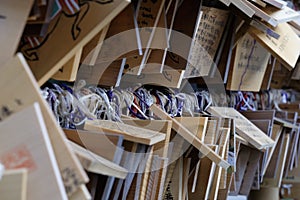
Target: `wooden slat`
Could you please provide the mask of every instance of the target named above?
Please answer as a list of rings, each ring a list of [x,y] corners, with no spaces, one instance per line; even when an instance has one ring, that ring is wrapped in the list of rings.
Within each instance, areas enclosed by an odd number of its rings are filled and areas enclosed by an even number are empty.
[[[92,197],[87,188],[84,184],[80,186],[80,187],[75,193],[71,195],[69,199],[72,200],[92,200]]]
[[[209,199],[212,199],[217,200],[218,196],[218,193],[221,181],[221,176],[222,168],[218,166],[217,166],[215,170],[213,182],[212,181],[212,186],[210,190]],[[225,159],[225,155],[229,140],[230,134],[230,130],[229,128],[225,128],[219,131],[221,131],[222,132],[219,146],[220,146],[219,153],[220,156]]]
[[[96,154],[95,154],[88,150],[70,141],[71,142],[69,142],[72,148],[78,157],[80,161],[83,166],[87,171],[95,173],[109,176],[113,176],[117,178],[124,179],[127,175],[128,171],[122,167]]]
[[[154,145],[154,154],[163,157],[167,157],[168,149],[170,140],[171,130],[171,121],[165,120],[147,120],[129,119],[123,119],[122,121],[126,124],[150,130],[159,132],[165,134],[165,140],[162,141]]]
[[[219,107],[210,107],[208,111],[216,115],[224,117],[230,117],[235,119],[237,133],[239,134],[247,140],[250,144],[254,145],[257,149],[261,149],[269,147],[271,147],[274,145],[274,141],[270,138],[263,132],[241,114],[233,108]]]
[[[200,140],[204,142],[205,135],[208,128],[208,118],[206,117],[176,117],[178,118],[174,118],[190,131]]]
[[[151,111],[160,118],[163,119],[171,120],[172,122],[172,128],[178,132],[181,136],[196,148],[205,156],[206,156],[218,165],[224,168],[228,168],[229,164],[223,159],[200,140],[192,133],[178,122],[176,119],[172,118],[166,113],[156,105],[152,105],[150,108]]]
[[[30,105],[35,102],[39,102],[45,122],[58,164],[65,186],[69,188],[68,194],[75,192],[79,185],[88,181],[88,178],[77,158],[66,142],[66,137],[61,129],[58,125],[54,116],[47,103],[41,95],[39,87],[32,74],[24,58],[21,54],[17,54],[14,58],[9,61],[1,70],[0,77],[0,85],[2,89],[2,96],[0,100],[0,105],[5,106],[11,111],[16,112]],[[19,81],[10,81],[16,79]],[[8,88],[8,83],[10,83]]]
[[[0,189],[1,199],[8,200],[26,200],[27,192],[28,171],[28,170],[24,168],[19,168],[21,169],[6,170],[3,175],[0,181]]]
[[[122,80],[120,85],[129,86],[136,83],[145,84],[149,84],[156,85],[173,88],[180,88],[183,78],[185,71],[183,70],[165,70],[161,73],[157,72],[149,73],[143,73],[139,76],[127,74],[123,75]],[[150,67],[158,64],[151,64],[151,63],[145,65],[145,70],[148,66],[146,65],[150,65],[149,67]],[[160,65],[161,64],[157,65],[160,66]]]
[[[252,17],[255,13],[255,11],[245,3],[243,1],[239,0],[230,0],[233,5],[234,5],[249,17]]]
[[[137,127],[132,126],[120,123],[110,121],[98,120],[87,120],[84,125],[84,129],[88,130],[105,132],[123,135],[125,140],[143,144],[152,145],[162,141],[165,139],[165,135],[159,132],[153,131],[148,130],[143,128]]]
[[[212,145],[216,144],[215,141],[216,136],[218,132],[217,125],[218,121],[214,119],[210,119],[209,121],[208,119],[207,131],[205,132],[204,143],[207,144]]]
[[[111,161],[114,161],[120,152],[121,146],[123,141],[123,137],[118,135],[101,134],[101,133],[89,131],[79,130],[64,129],[64,131],[68,139],[75,143],[104,158]]]

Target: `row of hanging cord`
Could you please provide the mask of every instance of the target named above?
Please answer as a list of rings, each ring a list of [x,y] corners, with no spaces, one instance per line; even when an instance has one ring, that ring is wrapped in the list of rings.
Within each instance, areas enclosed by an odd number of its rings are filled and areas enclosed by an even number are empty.
[[[213,101],[212,105],[217,106],[224,106],[233,107],[239,111],[252,110],[252,111],[259,110],[272,110],[270,109],[280,110],[279,105],[281,103],[295,102],[299,97],[299,93],[293,90],[271,89],[272,90],[257,92],[243,92],[239,91],[235,92],[230,92],[225,95],[221,94],[211,93]]]
[[[176,93],[169,88],[149,86],[145,87],[140,87],[135,90],[129,88],[125,90],[117,89],[105,89],[91,85],[86,85],[85,81],[79,81],[77,85],[75,85],[73,89],[67,85],[52,83],[41,91],[44,98],[48,103],[61,127],[74,129],[78,126],[83,124],[88,119],[102,119],[122,122],[121,121],[121,116],[125,115],[141,119],[154,119],[153,113],[149,112],[149,106],[153,103],[158,105],[167,113],[172,117],[177,117],[185,115],[194,116],[194,112],[201,112],[206,110],[212,103],[211,97],[207,91],[201,91],[189,94],[185,93]]]
[[[76,128],[76,126],[82,125],[88,119],[103,119],[121,122],[121,116],[124,115],[142,119],[154,119],[153,113],[150,112],[149,107],[153,102],[172,117],[189,116],[194,116],[195,113],[204,113],[211,106],[226,106],[233,107],[238,110],[259,110],[274,109],[281,110],[277,104],[295,100],[294,91],[276,90],[265,91],[260,93],[248,92],[231,92],[227,94],[211,93],[205,90],[192,93],[175,92],[168,88],[145,85],[134,90],[130,88],[124,90],[118,89],[105,89],[92,85],[86,85],[85,81],[79,81],[73,89],[66,85],[53,83],[49,87],[45,87],[42,92],[44,97],[53,111],[58,123],[64,128]]]

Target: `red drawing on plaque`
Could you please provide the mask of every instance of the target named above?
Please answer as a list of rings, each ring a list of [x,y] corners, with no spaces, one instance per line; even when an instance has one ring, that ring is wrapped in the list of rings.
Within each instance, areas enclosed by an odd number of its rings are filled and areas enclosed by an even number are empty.
[[[5,166],[6,169],[10,169],[27,168],[30,172],[35,170],[37,167],[30,152],[26,146],[24,145],[20,145],[2,155],[0,158],[1,163]]]

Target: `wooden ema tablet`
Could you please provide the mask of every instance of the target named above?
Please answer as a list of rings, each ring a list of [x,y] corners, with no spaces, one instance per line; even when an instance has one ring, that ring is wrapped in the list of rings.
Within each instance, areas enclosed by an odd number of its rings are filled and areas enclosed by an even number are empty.
[[[219,47],[217,49],[214,58],[214,64],[211,68],[211,69],[209,73],[210,78],[215,78],[222,77],[222,76],[224,73],[224,65],[225,67],[227,61],[231,59],[228,58],[228,52],[230,49],[231,38],[232,38],[234,34],[230,34],[231,32],[234,28],[234,21],[235,21],[233,12],[229,12],[227,18],[226,25],[225,23],[223,33],[220,37]],[[225,56],[226,56],[224,63],[221,64],[221,63]],[[223,79],[219,81],[221,81],[225,82],[223,77]],[[217,70],[217,68],[219,73],[216,74]]]
[[[120,152],[121,146],[123,141],[123,137],[118,135],[102,134],[98,132],[96,132],[80,130],[64,129],[64,131],[68,139],[75,143],[104,158],[110,161],[114,161]]]
[[[160,142],[152,145],[154,151],[150,153],[159,156],[158,160],[160,160],[160,166],[159,170],[156,170],[156,179],[158,179],[158,183],[156,185],[157,189],[152,188],[156,191],[155,192],[151,191],[151,197],[157,199],[163,195],[164,191],[164,187],[166,179],[167,164],[169,163],[169,160],[167,159],[171,132],[171,122],[166,120],[146,120],[128,119],[124,119],[123,122],[130,125],[162,133],[166,136],[164,140]],[[146,192],[150,192],[148,189],[148,184],[149,186],[148,179],[150,175],[149,172],[152,160],[152,155],[146,163],[145,173],[137,176],[141,176],[141,182],[137,185],[136,189],[141,190],[137,195],[138,195],[140,199],[146,199]]]
[[[151,199],[154,195],[155,200],[156,199],[163,195],[166,176],[166,175],[168,160],[166,159],[168,155],[167,155],[169,147],[170,138],[171,132],[171,122],[166,120],[140,120],[134,119],[130,120],[126,118],[123,122],[130,125],[150,130],[155,131],[162,133],[166,135],[165,140],[153,145],[153,155],[158,155],[161,162],[160,163],[160,167],[155,169],[156,170],[158,174],[157,176],[158,182],[156,185],[157,188],[155,194],[151,193]]]
[[[0,32],[1,30],[0,42],[1,46],[5,47],[0,50],[0,62],[1,68],[7,61],[13,57],[16,51],[22,35],[25,25],[33,4],[34,0],[17,1],[19,0],[12,0],[8,1],[1,1],[0,16]]]
[[[160,157],[161,160],[159,168],[162,170],[157,170],[156,173],[158,175],[156,175],[158,179],[158,184],[154,187],[156,188],[155,191],[152,192],[152,198],[153,200],[160,199],[163,197],[165,181],[166,181],[166,177],[168,161],[168,158],[166,158]]]
[[[150,51],[149,54],[147,62],[153,64],[155,63],[152,68],[148,67],[143,69],[144,74],[145,73],[151,73],[151,71],[155,71],[159,70],[161,73],[165,73],[162,71],[167,70],[171,70],[172,72],[172,68],[168,66],[165,66],[166,57],[168,52],[169,46],[169,41],[170,41],[174,23],[175,15],[176,15],[179,2],[179,0],[171,0],[173,1],[166,2],[165,16],[164,16],[166,21],[164,25],[165,26],[159,26],[168,29],[167,32],[167,40],[168,46],[164,49],[151,49],[151,53]]]
[[[54,116],[47,103],[41,95],[39,87],[34,78],[24,58],[21,54],[17,54],[14,58],[9,61],[1,70],[0,77],[0,85],[2,89],[2,96],[0,101],[0,105],[8,109],[9,113],[18,111],[25,107],[31,105],[35,102],[39,102],[48,133],[51,141],[60,172],[63,178],[65,187],[68,188],[67,193],[70,194],[76,191],[79,186],[79,184],[88,182],[88,178],[77,158],[66,142],[66,137],[61,129],[58,125]],[[19,81],[10,81],[15,79]],[[9,81],[10,85],[6,85]]]
[[[218,199],[221,200],[226,200],[228,196],[229,191],[233,181],[233,177],[234,177],[233,173],[228,173],[228,174],[226,182],[226,188],[224,189],[219,189],[218,194]]]
[[[185,74],[185,78],[189,78],[203,76],[208,76],[210,71],[214,64],[214,59],[222,37],[224,30],[226,26],[229,13],[229,11],[215,8],[211,7],[201,6],[201,18],[199,24],[196,25],[196,31],[193,38],[191,49],[189,54],[188,61]]]
[[[164,140],[151,146],[151,152],[146,154],[150,154],[149,158],[145,158],[145,162],[140,164],[139,172],[144,171],[145,172],[137,175],[137,180],[140,180],[136,184],[135,191],[133,191],[134,187],[130,189],[129,194],[140,197],[138,199],[152,198],[157,199],[159,195],[162,196],[164,189],[168,159],[166,159],[169,148],[169,144],[171,131],[171,122],[164,120],[140,120],[134,119],[136,120],[124,120],[123,122],[130,125],[150,130],[157,131],[166,135],[165,140]],[[155,167],[154,166],[153,156],[155,156],[156,161],[159,162],[154,169],[155,172],[151,171],[151,167]],[[152,187],[149,181],[152,173],[152,179],[156,182],[154,187]]]
[[[180,88],[181,84],[182,84],[183,78],[185,71],[183,70],[165,70],[161,73],[157,72],[153,73],[142,73],[142,74],[138,76],[129,74],[123,75],[120,85],[130,85],[138,83],[145,84],[151,84],[168,87],[173,88]],[[147,68],[147,63],[146,66]]]
[[[136,29],[139,27],[138,26],[136,22],[136,10],[134,7],[133,3],[132,3],[128,6],[113,19],[110,23],[107,33],[105,37],[105,40],[118,34],[122,34],[122,32],[125,32],[132,29]],[[113,48],[117,48],[121,46],[124,46],[129,45],[135,50],[133,50],[129,52],[123,52],[124,54],[118,56],[122,56],[118,58],[121,58],[133,56],[142,54],[141,49],[141,41],[139,32],[136,30],[135,33],[137,34],[127,34],[126,40],[122,40],[118,41],[118,46],[118,47],[115,47],[110,48],[110,51],[114,51],[115,49]],[[111,58],[109,57],[110,55],[114,55],[116,54],[109,52],[108,57],[105,58],[107,59]]]
[[[297,62],[295,69],[293,71],[291,79],[294,81],[296,81],[300,80],[300,64],[298,63]],[[299,30],[300,32],[300,28],[299,26]]]
[[[80,9],[73,17],[68,17],[61,13],[56,19],[51,22],[49,30],[44,41],[42,41],[40,45],[34,48],[30,48],[29,46],[24,46],[21,50],[29,63],[35,77],[40,85],[44,83],[58,71],[64,64],[70,60],[75,53],[86,44],[102,29],[130,3],[126,0],[115,0],[113,1],[85,1],[80,3]]]
[[[186,198],[188,191],[188,176],[191,160],[191,158],[180,157],[176,162],[176,166],[172,178],[168,187],[168,192],[165,196],[165,199],[186,199]]]
[[[96,154],[95,154],[88,150],[70,141],[71,146],[74,151],[78,157],[80,161],[83,166],[87,171],[95,173],[109,176],[113,176],[117,178],[124,179],[127,175],[128,171],[124,168]]]
[[[298,143],[299,137],[299,129],[295,130],[293,130],[289,133],[290,137],[289,149],[288,150],[287,154],[286,163],[284,169],[284,177],[287,176],[288,172],[294,168],[294,162],[296,158],[297,160],[297,152],[299,147]]]
[[[126,58],[127,58],[126,62],[127,68],[123,71],[128,74],[141,75],[142,71],[148,67],[147,72],[151,73],[153,66],[151,61],[146,67],[145,65],[148,61],[150,55],[153,49],[166,49],[168,46],[166,25],[165,12],[164,3],[165,5],[165,0],[161,0],[156,2],[147,0],[145,1],[140,1],[140,4],[137,9],[138,13],[137,20],[138,27],[137,31],[141,41],[140,44],[143,50],[143,54],[139,53],[140,52],[125,54]],[[163,64],[161,60],[158,64],[159,65]],[[160,71],[156,69],[156,73],[159,73]],[[138,50],[141,51],[141,49]]]
[[[141,39],[142,47],[146,49],[143,53],[143,58],[137,74],[140,75],[147,61],[149,54],[150,48],[157,49],[164,49],[168,47],[167,37],[167,33],[165,29],[157,29],[158,26],[165,28],[165,14],[164,10],[165,0],[155,1],[145,0],[141,1],[137,18],[138,27],[143,29],[139,29]]]
[[[123,58],[141,54],[141,43],[139,33],[137,29],[136,17],[134,5],[132,3],[124,9],[106,26],[84,47],[84,55],[82,58],[82,62],[87,65],[94,65],[100,62],[103,62],[119,60]]]
[[[67,199],[66,191],[64,187],[63,183],[51,144],[47,130],[43,120],[43,117],[38,103],[33,104],[9,117],[0,123],[0,130],[2,134],[0,136],[1,145],[0,156],[0,160],[6,169],[11,169],[26,168],[28,172],[27,199],[37,200],[44,199]]]
[[[204,142],[205,135],[208,130],[206,129],[210,128],[208,126],[208,118],[206,117],[176,117],[175,119],[179,122],[191,132],[200,140]]]
[[[271,54],[267,51],[248,34],[246,33],[239,41],[236,48],[232,71],[232,77],[230,81],[227,85],[227,89],[237,91],[235,90],[246,91],[260,91],[260,90],[267,67],[268,62]]]
[[[241,145],[240,148],[237,159],[236,167],[235,180],[235,186],[234,191],[231,191],[231,194],[237,195],[239,193],[242,183],[245,172],[247,167],[247,163],[249,159],[249,157],[251,153],[247,147],[243,145]]]
[[[292,129],[297,128],[297,125],[294,124],[286,120],[278,118],[279,117],[274,117],[274,123],[282,125],[283,127]]]
[[[167,36],[168,31],[166,26],[166,22],[165,9],[163,9],[158,22],[157,27],[154,28],[153,33],[151,44],[149,43],[150,47],[149,45],[144,51],[143,55],[127,57],[126,61],[127,69],[123,71],[128,74],[139,75],[144,74],[161,73],[163,63],[163,58],[159,58],[159,54],[158,57],[154,57],[158,60],[152,59],[150,60],[153,51],[156,52],[161,52],[161,49],[167,49],[168,45]],[[141,47],[145,48],[145,44]]]
[[[161,176],[161,168],[165,168],[166,163],[164,162],[168,159],[164,158],[162,158],[156,155],[154,155],[152,162],[151,170],[147,188],[146,199],[154,200],[159,199],[163,196],[158,196],[159,193],[164,191],[163,190],[164,184],[164,180],[161,179],[166,177],[165,176]],[[165,170],[162,172],[164,173],[167,171]]]
[[[154,145],[154,153],[155,155],[159,155],[161,157],[167,157],[168,149],[170,140],[171,132],[171,121],[165,120],[150,120],[126,119],[121,120],[126,124],[150,130],[159,132],[163,134],[165,134],[165,140],[162,141]]]
[[[289,71],[283,64],[281,64],[279,60],[276,60],[272,77],[270,87],[276,89],[280,89],[286,86],[288,84],[283,80],[290,79],[292,72],[293,71]]]
[[[284,177],[283,182],[286,183],[300,183],[299,170],[300,169],[298,165],[298,168],[296,164],[293,164],[296,166],[291,170],[289,172],[289,169],[287,173]],[[295,162],[297,162],[295,163],[299,162],[299,157],[297,157]]]
[[[172,118],[160,108],[156,105],[153,104],[150,108],[151,111],[157,116],[162,119],[172,120],[172,129],[173,129],[179,134],[192,145],[196,148],[205,156],[206,156],[215,163],[223,168],[228,168],[229,164],[207,146],[192,133],[186,128],[179,123],[176,119]]]
[[[231,14],[229,17],[229,24],[227,24],[228,28],[228,34],[226,38],[224,38],[225,42],[222,53],[221,51],[220,53],[221,55],[217,64],[218,70],[220,72],[223,82],[223,83],[227,83],[228,76],[231,60],[233,52],[232,50],[234,47],[235,34],[230,34],[231,29],[232,30],[235,30],[235,19],[233,15]],[[217,76],[217,73],[212,73],[211,75]]]
[[[283,140],[285,133],[286,135],[285,130],[284,132],[280,134],[280,137],[275,148],[273,155],[267,168],[265,173],[264,178],[271,178],[269,179],[275,178],[276,174],[276,172],[278,169],[279,162],[280,156],[281,152],[282,153],[283,144]]]
[[[85,80],[87,84],[97,85],[109,87],[114,86],[118,86],[116,85],[121,83],[119,83],[121,76],[122,78],[122,73],[124,68],[124,64],[122,58],[121,60],[117,60],[112,62],[105,62],[97,63],[97,64],[93,66],[85,65],[81,65],[76,80]]]
[[[235,119],[237,133],[246,139],[247,141],[258,149],[262,149],[264,148],[271,147],[274,145],[274,141],[270,138],[247,119],[241,114],[233,108],[221,107],[209,107],[209,112],[218,116],[226,117],[230,117]]]
[[[214,162],[209,159],[205,157],[203,158],[201,158],[200,163],[197,181],[194,193],[189,193],[189,199],[193,200],[202,199],[208,199],[209,197],[210,189],[212,185],[215,173],[216,165]],[[219,149],[218,146],[211,146],[212,149],[217,153]]]
[[[76,79],[77,73],[80,63],[80,61],[82,53],[82,48],[80,48],[75,54],[67,63],[62,66],[62,68],[57,71],[52,77],[54,79],[63,81],[74,82]]]
[[[176,131],[172,130],[172,137],[171,141],[172,145],[171,144],[169,149],[168,156],[169,160],[168,163],[169,165],[168,166],[165,184],[164,189],[164,195],[162,196],[168,196],[169,190],[170,190],[169,186],[170,180],[171,180],[174,173],[174,170],[176,166],[176,164],[179,158],[183,155],[185,150],[190,146],[190,143],[183,139]]]
[[[265,132],[268,136],[271,136],[273,124],[274,123],[275,111],[276,110],[258,110],[256,111],[249,111],[241,112],[245,117],[252,121],[255,121],[258,127],[259,128]],[[268,122],[264,121],[266,120],[270,122],[268,128],[265,127]],[[263,124],[263,123],[267,123],[264,125]],[[264,130],[263,126],[264,127],[266,128]],[[261,124],[261,126],[258,125]]]
[[[269,61],[267,67],[264,78],[263,77],[263,81],[261,85],[261,90],[269,90],[270,88],[271,83],[274,70],[276,62],[276,58],[275,58],[272,56],[271,56]]]
[[[23,168],[18,169],[6,170],[5,171],[0,181],[0,189],[1,199],[8,200],[26,200],[27,198],[27,190],[28,174],[28,170],[24,168]]]
[[[178,8],[175,15],[173,27],[173,30],[185,34],[189,38],[193,38],[193,36],[198,27],[200,15],[199,16],[200,10],[200,6],[201,2],[198,0],[188,1],[189,2],[183,1]],[[171,67],[174,69],[186,70],[187,60],[192,43],[192,39],[183,41],[184,38],[178,38],[179,34],[171,34],[169,42],[170,44],[170,49],[172,49],[172,52],[167,52],[166,60],[164,64]],[[175,54],[175,53],[180,51],[181,55]]]
[[[157,143],[165,139],[165,135],[161,133],[154,131],[152,131],[145,129],[124,124],[110,121],[98,120],[87,120],[84,125],[84,129],[94,131],[98,131],[123,135],[125,140],[128,140],[134,142],[143,144],[152,145]]]
[[[176,164],[173,175],[169,183],[168,193],[164,196],[166,197],[167,195],[168,197],[164,199],[181,199],[182,197],[183,179],[183,157],[180,157],[176,162]]]
[[[97,58],[99,55],[99,53],[103,44],[103,42],[107,34],[110,24],[108,24],[87,43],[82,49],[82,53],[80,61],[81,64],[92,66],[96,64]]]
[[[207,131],[205,132],[204,141],[205,144],[212,145],[216,144],[215,140],[216,136],[215,136],[218,131],[217,124],[218,124],[217,120],[210,119],[209,121],[208,119]]]
[[[286,160],[287,156],[288,149],[290,146],[289,147],[290,138],[289,134],[286,134],[282,136],[283,143],[282,148],[279,155],[279,160],[276,172],[275,173],[275,177],[270,179],[271,178],[264,178],[262,185],[262,187],[280,187],[282,181],[284,170]]]
[[[281,109],[286,110],[292,110],[290,111],[295,110],[299,110],[300,112],[300,102],[294,102],[289,104],[285,103],[282,103],[278,105]]]
[[[270,120],[251,120],[251,122],[255,125],[267,135],[272,139],[272,128],[271,130],[272,125]],[[259,169],[263,169],[266,168],[266,162],[268,158],[269,151],[270,151],[272,147],[270,148],[269,148],[264,152],[259,165]],[[274,139],[275,144],[273,145],[275,146],[276,143]]]
[[[146,194],[148,185],[148,181],[150,174],[151,167],[151,163],[153,158],[153,148],[154,150],[153,146],[152,146],[148,154],[149,155],[147,159],[146,160],[145,172],[141,175],[141,184],[139,188],[137,189],[140,190],[139,197],[138,199],[140,200],[144,200],[146,198]]]
[[[258,163],[256,167],[255,173],[254,180],[251,186],[251,190],[260,190],[260,184],[262,181],[261,172],[260,163]],[[251,194],[251,191],[250,192]]]
[[[275,141],[275,145],[269,149],[268,154],[267,160],[266,161],[265,166],[262,170],[262,175],[264,175],[265,174],[271,160],[275,149],[279,140],[280,136],[282,132],[282,126],[275,124],[273,124],[273,126],[271,138]]]
[[[242,183],[240,187],[239,194],[248,196],[250,192],[252,185],[253,184],[258,165],[262,155],[262,152],[252,148],[250,148],[250,154],[249,159],[246,165],[248,165],[244,174]]]
[[[221,176],[222,168],[218,166],[216,166],[211,188],[210,187],[209,199],[212,199],[217,200],[218,195],[218,191],[220,187],[221,180]],[[221,132],[221,136],[219,144],[219,154],[223,159],[227,159],[225,158],[226,150],[228,145],[230,133],[230,129],[226,128],[220,130]]]
[[[163,16],[166,20],[164,29],[165,28],[169,29],[167,32],[167,41],[169,45],[169,42],[172,31],[169,31],[172,30],[173,28],[174,20],[176,12],[178,5],[179,0],[172,0],[168,2],[166,0],[165,8],[166,6],[165,12],[165,16]],[[169,47],[168,47],[164,49],[151,49],[151,52],[149,52],[149,56],[147,60],[147,63],[157,63],[157,69],[158,70],[154,69],[156,71],[159,70],[161,72],[164,68],[165,61],[167,53]],[[147,67],[148,68],[144,68],[143,71],[144,73],[154,71],[151,68]]]
[[[300,48],[298,48],[300,44],[300,40],[297,35],[291,28],[287,23],[280,23],[275,29],[274,27],[274,31],[278,33],[281,37],[277,40],[273,38],[267,36],[267,35],[252,27],[250,27],[249,32],[250,35],[255,39],[265,48],[275,57],[277,58],[279,62],[283,64],[288,70],[292,70],[295,66],[299,56],[300,50]]]

